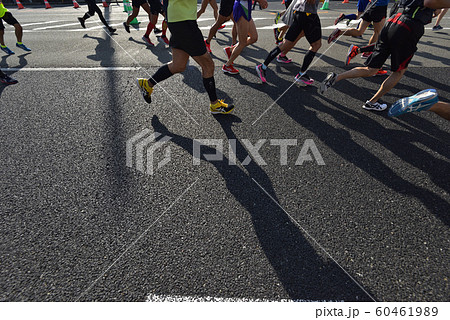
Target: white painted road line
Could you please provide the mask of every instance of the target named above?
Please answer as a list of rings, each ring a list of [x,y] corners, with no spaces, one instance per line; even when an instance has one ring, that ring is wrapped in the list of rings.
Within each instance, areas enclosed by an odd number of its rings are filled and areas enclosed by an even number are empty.
[[[327,301],[305,300],[301,300],[283,299],[277,300],[263,299],[241,298],[229,298],[221,297],[199,296],[187,296],[167,295],[163,295],[149,294],[145,302],[337,302],[335,301]]]

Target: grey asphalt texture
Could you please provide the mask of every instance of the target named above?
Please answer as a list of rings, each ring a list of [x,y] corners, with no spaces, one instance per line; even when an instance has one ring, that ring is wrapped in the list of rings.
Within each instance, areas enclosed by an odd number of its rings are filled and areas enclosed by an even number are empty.
[[[76,18],[86,12],[86,5],[77,10],[68,7],[14,9],[10,10],[26,29],[23,42],[33,50],[31,54],[14,47],[13,27],[7,26],[5,40],[17,54],[10,56],[1,55],[1,68],[20,82],[16,85],[0,87],[0,301],[145,301],[149,295],[312,301],[449,301],[450,123],[427,111],[389,119],[387,112],[373,113],[360,108],[386,78],[382,76],[341,82],[321,96],[317,86],[330,70],[340,72],[362,64],[362,58],[355,58],[347,68],[343,63],[349,44],[365,45],[372,32],[366,31],[364,39],[342,38],[311,67],[310,75],[317,81],[312,87],[291,86],[308,46],[303,39],[289,55],[295,62],[290,65],[271,64],[267,84],[261,84],[253,68],[275,47],[271,28],[259,30],[259,41],[245,50],[235,63],[241,75],[224,75],[220,69],[226,57],[221,49],[230,42],[230,27],[220,32],[212,43],[218,97],[237,106],[232,116],[211,116],[208,111],[208,101],[197,65],[192,60],[184,73],[173,76],[155,90],[150,106],[144,102],[135,84],[136,77],[147,77],[171,59],[170,51],[161,44],[149,49],[140,39],[149,19],[141,12],[139,29],[126,34],[121,25],[126,16],[121,6],[112,5],[105,15],[119,31],[111,37],[101,28],[81,30]],[[436,88],[442,101],[449,101],[449,16],[441,23],[447,29],[437,33],[427,29],[407,72],[399,84],[382,99],[388,104],[427,88]],[[126,141],[146,128],[170,137],[171,161],[150,176],[126,165]],[[193,139],[219,139],[225,142],[223,161],[203,161],[197,166],[192,164]],[[267,164],[229,165],[228,138],[237,140],[236,155],[240,163],[248,156],[243,140],[268,139],[259,152]],[[312,139],[326,164],[322,166],[313,161],[294,165],[305,139]],[[320,12],[323,27],[329,27],[340,12],[355,12],[356,1],[346,5],[332,1],[330,11]],[[273,13],[283,7],[278,1],[271,1],[268,10],[254,12],[257,28],[273,25]],[[288,165],[280,165],[280,148],[269,144],[269,139],[297,139],[299,145],[288,147]],[[213,24],[210,8],[198,23],[202,28]],[[322,54],[330,46],[325,42],[332,29],[323,29]],[[100,26],[96,15],[88,20],[87,27]],[[215,153],[214,147],[201,147],[204,154]],[[109,67],[103,70],[57,69]]]

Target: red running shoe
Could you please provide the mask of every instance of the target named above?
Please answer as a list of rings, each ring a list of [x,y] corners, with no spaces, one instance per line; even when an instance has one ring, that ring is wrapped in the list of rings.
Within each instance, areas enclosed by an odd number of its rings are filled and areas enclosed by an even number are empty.
[[[377,75],[387,75],[388,72],[385,70],[384,71],[381,67],[381,70],[380,68],[376,74]]]
[[[208,53],[212,53],[211,49],[210,48],[210,43],[209,45],[205,39],[205,45]]]
[[[233,65],[228,66],[224,65],[223,64],[222,71],[226,73],[233,74],[231,75],[239,74],[239,71],[233,67]]]
[[[345,14],[343,13],[341,13],[339,17],[335,20],[334,25],[335,25],[344,20],[345,18]]]
[[[329,44],[333,41],[335,40],[341,35],[342,31],[338,28],[336,28],[330,35],[328,38],[328,44]]]

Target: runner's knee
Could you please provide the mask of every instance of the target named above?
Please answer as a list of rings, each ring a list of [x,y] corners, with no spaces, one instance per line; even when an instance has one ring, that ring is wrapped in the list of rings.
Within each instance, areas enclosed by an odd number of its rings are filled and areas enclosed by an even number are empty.
[[[179,63],[173,63],[173,62],[168,66],[170,67],[170,71],[174,74],[177,73],[181,73],[185,71],[186,67],[185,63],[184,65]]]
[[[258,38],[258,35],[254,36],[252,36],[248,39],[247,44],[248,45],[250,45],[257,42]]]

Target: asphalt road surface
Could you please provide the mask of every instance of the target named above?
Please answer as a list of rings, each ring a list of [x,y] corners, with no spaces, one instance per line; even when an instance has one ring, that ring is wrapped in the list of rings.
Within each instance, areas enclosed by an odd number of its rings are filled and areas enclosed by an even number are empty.
[[[157,46],[150,48],[140,39],[149,21],[144,12],[137,18],[141,23],[127,34],[121,26],[127,15],[115,4],[104,10],[107,18],[119,31],[110,37],[95,16],[88,20],[83,30],[76,19],[87,11],[86,5],[76,10],[70,7],[10,9],[25,29],[23,42],[33,50],[30,54],[16,48],[13,27],[6,25],[5,41],[17,54],[1,56],[1,68],[20,82],[16,85],[0,87],[0,301],[58,301],[265,300],[332,301],[447,301],[449,296],[450,150],[450,123],[427,111],[390,119],[385,112],[369,112],[360,107],[380,86],[385,76],[342,81],[322,96],[317,87],[329,71],[341,72],[364,63],[358,56],[345,68],[344,61],[349,44],[366,45],[372,31],[367,30],[363,39],[341,38],[332,46],[325,43],[337,14],[356,11],[356,1],[346,5],[332,1],[330,11],[320,11],[324,41],[309,73],[317,82],[309,88],[292,85],[308,46],[304,38],[288,56],[295,61],[291,65],[271,64],[267,84],[260,84],[254,68],[274,47],[272,25],[275,12],[283,7],[278,1],[271,1],[267,10],[253,12],[260,39],[234,62],[241,75],[224,75],[220,69],[226,58],[222,48],[230,43],[230,26],[220,31],[212,46],[218,96],[237,105],[232,116],[211,116],[199,69],[193,59],[185,72],[174,76],[155,89],[150,106],[144,102],[135,84],[136,77],[148,77],[171,58],[170,50],[151,36]],[[449,15],[442,20],[443,31],[433,33],[429,24],[403,80],[382,100],[388,104],[426,88],[436,88],[443,102],[450,99]],[[198,22],[205,36],[214,19],[210,7]],[[201,163],[193,164],[198,139],[209,139],[214,145],[200,147]],[[152,140],[152,133],[159,133],[159,144]],[[153,149],[154,160],[146,155]]]

